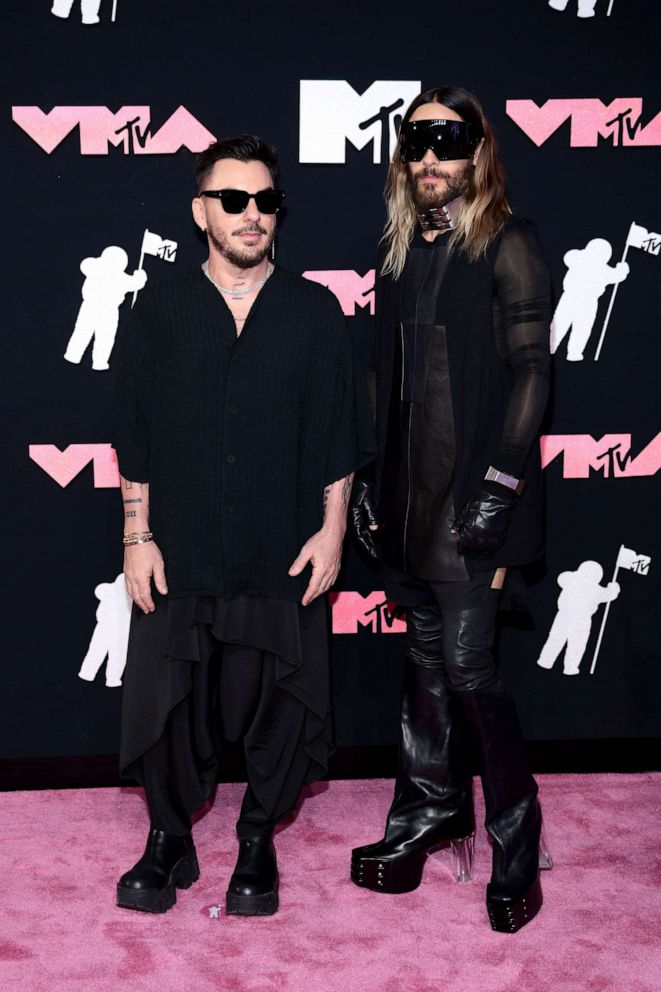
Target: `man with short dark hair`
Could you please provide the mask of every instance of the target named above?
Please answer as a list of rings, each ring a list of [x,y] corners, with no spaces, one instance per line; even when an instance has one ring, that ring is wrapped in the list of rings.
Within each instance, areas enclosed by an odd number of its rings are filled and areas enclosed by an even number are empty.
[[[269,915],[278,909],[278,875],[272,837],[274,825],[293,808],[303,784],[325,774],[330,744],[326,593],[338,575],[353,471],[371,457],[371,414],[354,368],[345,322],[336,299],[327,290],[277,266],[271,258],[277,215],[285,194],[277,188],[276,152],[257,137],[246,135],[214,144],[198,159],[194,220],[208,238],[209,257],[201,267],[144,291],[120,344],[114,444],[118,457],[125,514],[125,577],[134,603],[124,688],[120,769],[144,784],[152,823],[144,855],[118,882],[119,906],[160,913],[174,905],[177,888],[189,887],[199,875],[189,816],[212,794],[222,740],[243,740],[248,782],[238,823],[239,857],[226,896],[228,914]]]

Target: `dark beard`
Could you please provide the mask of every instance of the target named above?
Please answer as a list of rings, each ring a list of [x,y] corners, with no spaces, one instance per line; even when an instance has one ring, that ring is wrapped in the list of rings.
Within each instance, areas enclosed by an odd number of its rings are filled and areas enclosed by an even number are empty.
[[[432,208],[440,208],[460,196],[465,195],[470,186],[470,182],[474,169],[472,162],[468,162],[462,171],[454,175],[450,175],[437,166],[431,166],[424,169],[414,177],[409,177],[411,191],[417,211],[421,213],[425,212]],[[424,181],[424,176],[433,176],[445,181],[445,186],[442,192],[438,191],[436,186],[430,185],[425,188]]]
[[[238,268],[249,269],[259,265],[268,254],[275,236],[275,229],[265,247],[258,249],[247,248],[242,251],[234,248],[224,236],[218,235],[209,227],[207,231],[208,238],[219,253],[229,262]],[[253,230],[263,234],[267,232],[258,225],[250,225],[243,230]]]

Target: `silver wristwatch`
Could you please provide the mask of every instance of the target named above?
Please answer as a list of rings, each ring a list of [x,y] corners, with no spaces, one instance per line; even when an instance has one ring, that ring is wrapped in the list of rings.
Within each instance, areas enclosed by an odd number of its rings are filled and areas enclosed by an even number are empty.
[[[498,470],[490,465],[484,477],[485,481],[492,481],[500,484],[509,489],[513,490],[519,497],[524,491],[526,484],[525,480],[521,480]]]

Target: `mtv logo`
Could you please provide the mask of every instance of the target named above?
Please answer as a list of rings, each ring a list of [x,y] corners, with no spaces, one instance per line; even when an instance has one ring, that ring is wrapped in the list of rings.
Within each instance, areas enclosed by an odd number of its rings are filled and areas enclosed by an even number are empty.
[[[46,113],[36,106],[13,106],[11,119],[45,151],[50,154],[78,127],[81,155],[109,155],[109,145],[122,148],[125,155],[176,154],[182,146],[193,152],[202,152],[216,138],[184,107],[180,105],[154,134],[151,128],[151,112],[149,106],[123,106],[116,113],[103,106],[56,106]]]
[[[369,628],[373,634],[406,633],[406,621],[394,613],[394,606],[388,602],[384,592],[376,590],[364,597],[359,592],[333,592],[329,596],[332,612],[332,633],[337,634],[356,634],[360,628]]]
[[[372,316],[375,308],[374,295],[375,270],[371,269],[363,277],[353,270],[310,270],[303,273],[304,277],[325,286],[330,289],[340,302],[345,316],[355,316],[357,306],[361,309],[369,306],[369,311]]]
[[[48,475],[64,489],[84,470],[91,461],[93,465],[93,476],[94,488],[117,488],[121,484],[116,453],[109,443],[92,443],[90,444],[69,444],[63,452],[54,444],[29,444],[29,457]]]
[[[616,98],[607,104],[596,98],[560,99],[549,99],[539,107],[532,99],[515,99],[506,101],[506,113],[539,148],[566,122],[570,120],[570,147],[597,147],[600,138],[610,140],[614,147],[630,147],[657,146],[661,144],[661,112],[644,126],[642,118],[643,100],[639,97]]]
[[[634,456],[631,452],[633,436],[629,433],[607,434],[597,439],[588,434],[560,435],[544,435],[540,440],[542,468],[546,468],[562,454],[562,474],[564,479],[587,479],[593,474],[601,474],[603,478],[617,479],[654,476],[661,467],[661,431]]]
[[[359,151],[372,142],[372,160],[375,165],[390,159],[396,147],[399,124],[408,105],[421,92],[421,83],[417,81],[375,81],[360,95],[345,80],[300,80],[300,112],[299,159],[300,163],[343,164],[346,160],[346,143],[347,139]]]

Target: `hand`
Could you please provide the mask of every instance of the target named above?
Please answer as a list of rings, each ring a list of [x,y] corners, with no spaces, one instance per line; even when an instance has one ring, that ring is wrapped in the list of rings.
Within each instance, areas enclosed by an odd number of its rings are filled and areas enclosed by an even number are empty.
[[[146,543],[127,546],[124,550],[124,573],[127,590],[132,600],[147,614],[156,610],[151,591],[151,576],[159,593],[166,595],[168,591],[166,582],[163,557],[156,543],[151,541]]]
[[[301,600],[302,605],[306,606],[319,596],[327,591],[334,583],[340,570],[342,545],[345,531],[337,527],[333,528],[322,527],[322,529],[313,535],[303,546],[289,570],[289,576],[298,576],[308,564],[312,563],[312,574],[307,588]]]
[[[516,496],[513,490],[496,483],[484,483],[480,490],[467,502],[454,522],[451,532],[459,534],[458,549],[460,554],[469,553],[486,555],[495,552],[505,542],[511,510]]]
[[[358,480],[354,480],[349,509],[349,521],[354,538],[372,560],[378,561],[378,552],[375,540],[375,533],[378,529],[374,491],[371,484]]]

